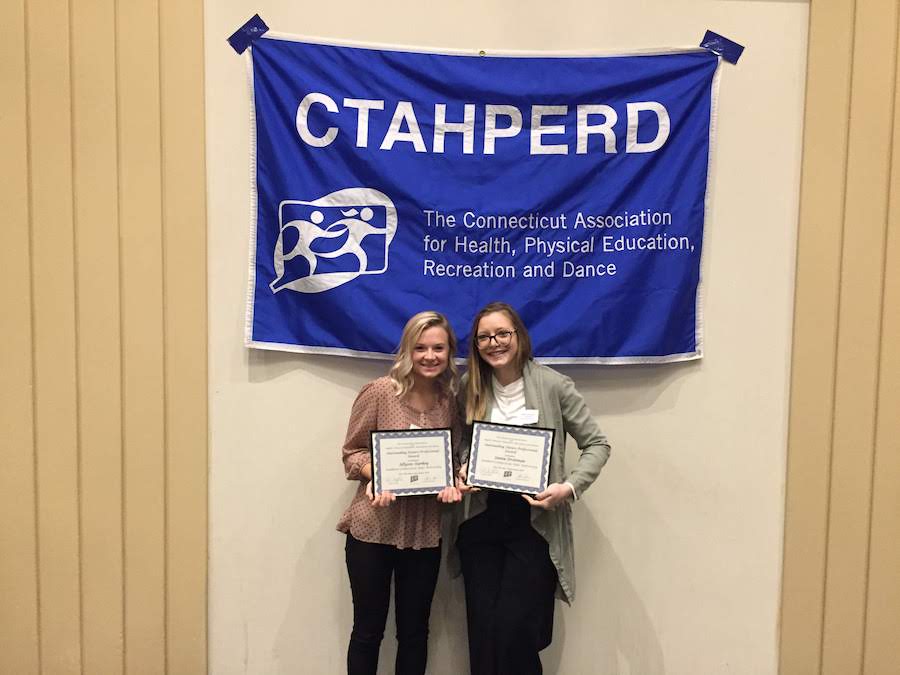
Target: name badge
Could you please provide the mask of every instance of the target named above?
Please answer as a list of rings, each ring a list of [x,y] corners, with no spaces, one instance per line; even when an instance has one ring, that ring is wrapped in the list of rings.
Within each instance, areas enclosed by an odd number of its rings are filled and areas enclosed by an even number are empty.
[[[520,411],[509,417],[502,414],[496,407],[491,413],[491,423],[510,424],[520,426],[524,426],[537,424],[539,419],[539,411],[536,409],[525,409]]]
[[[537,424],[539,417],[539,411],[536,409],[525,409],[517,415],[511,424],[522,425]]]

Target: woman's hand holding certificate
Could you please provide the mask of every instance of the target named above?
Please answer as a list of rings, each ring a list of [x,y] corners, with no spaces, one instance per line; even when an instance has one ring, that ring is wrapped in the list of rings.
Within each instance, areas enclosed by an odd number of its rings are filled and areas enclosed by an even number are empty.
[[[533,498],[526,494],[521,495],[531,506],[548,510],[555,509],[559,504],[567,501],[574,496],[573,490],[570,485],[562,483],[551,483],[544,491],[536,494]]]

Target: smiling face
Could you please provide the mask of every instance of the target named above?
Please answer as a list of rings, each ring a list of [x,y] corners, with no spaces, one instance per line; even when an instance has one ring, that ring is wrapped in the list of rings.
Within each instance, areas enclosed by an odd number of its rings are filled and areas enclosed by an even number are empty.
[[[482,359],[493,368],[501,383],[507,383],[516,379],[521,375],[521,370],[518,357],[519,345],[516,331],[512,319],[504,312],[497,311],[484,315],[478,323],[475,339],[478,352]]]
[[[447,368],[449,360],[449,338],[446,330],[440,326],[433,326],[422,331],[412,349],[411,355],[413,366],[414,377],[423,380],[433,380],[443,374]]]

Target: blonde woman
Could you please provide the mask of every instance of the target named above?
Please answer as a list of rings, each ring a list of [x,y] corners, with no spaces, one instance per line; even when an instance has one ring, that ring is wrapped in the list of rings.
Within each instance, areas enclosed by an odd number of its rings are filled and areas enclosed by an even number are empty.
[[[575,594],[571,506],[594,481],[609,457],[610,446],[570,378],[532,360],[532,346],[527,330],[515,309],[504,303],[490,303],[477,314],[473,322],[467,372],[464,381],[466,425],[478,420],[521,425],[534,424],[556,430],[550,462],[548,488],[533,496],[465,487],[465,463],[460,470],[459,488],[468,493],[462,505],[456,547],[465,584],[471,675],[539,675],[542,671],[539,652],[551,642],[555,594],[570,604]],[[573,437],[582,455],[568,472],[565,465],[566,434]],[[468,445],[463,438],[460,462],[468,461]]]
[[[423,675],[426,666],[429,612],[439,570],[441,503],[459,502],[461,495],[456,487],[446,487],[436,496],[406,496],[399,499],[389,492],[373,494],[369,444],[370,431],[382,429],[458,428],[455,400],[457,373],[453,359],[456,352],[456,338],[446,318],[435,311],[417,313],[405,325],[396,357],[389,374],[365,385],[353,405],[342,455],[347,479],[360,482],[355,496],[336,527],[346,534],[346,561],[354,607],[354,621],[347,656],[349,675],[375,675],[389,606],[392,576],[395,588],[395,609],[398,645],[395,670],[396,675]]]

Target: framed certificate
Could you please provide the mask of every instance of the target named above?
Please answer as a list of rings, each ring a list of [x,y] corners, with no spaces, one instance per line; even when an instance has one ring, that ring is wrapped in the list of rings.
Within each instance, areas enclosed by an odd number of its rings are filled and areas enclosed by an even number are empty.
[[[469,459],[467,483],[473,486],[531,494],[539,493],[547,487],[551,452],[555,433],[554,429],[483,422],[476,421],[473,426],[472,443]]]
[[[453,485],[453,471],[451,451],[451,430],[447,428],[434,429],[382,430],[370,432],[370,444],[372,459],[373,489],[375,493],[390,491],[399,496],[437,494],[445,487]]]

